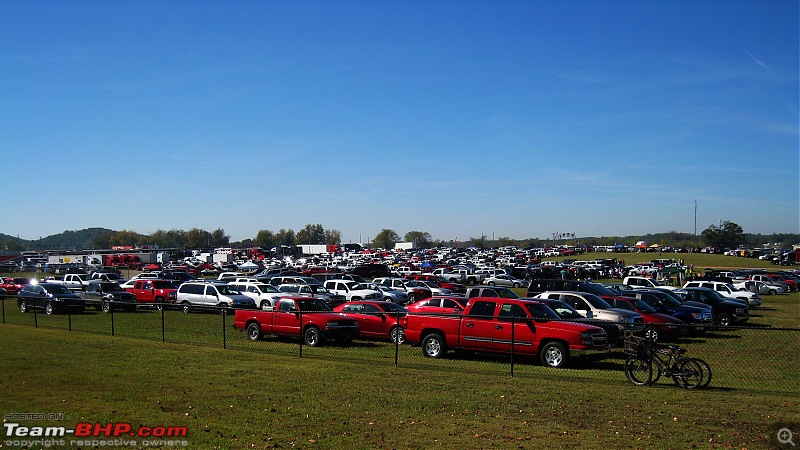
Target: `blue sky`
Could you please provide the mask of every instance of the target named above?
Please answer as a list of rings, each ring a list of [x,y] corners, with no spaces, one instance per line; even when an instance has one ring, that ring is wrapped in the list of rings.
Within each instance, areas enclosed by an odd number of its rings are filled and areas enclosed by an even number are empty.
[[[342,231],[343,242],[366,241],[386,227],[398,232],[423,231],[443,240],[477,237],[548,238],[558,231],[584,236],[633,235],[672,231],[694,233],[697,201],[697,233],[722,220],[736,222],[748,233],[800,232],[800,168],[798,140],[798,4],[797,0],[749,1],[250,1],[69,1],[5,0],[0,3],[0,148],[6,169],[0,183],[7,201],[0,232],[29,239],[96,226],[148,234],[160,229],[224,229],[234,241],[254,237],[259,230],[301,229],[308,223]]]

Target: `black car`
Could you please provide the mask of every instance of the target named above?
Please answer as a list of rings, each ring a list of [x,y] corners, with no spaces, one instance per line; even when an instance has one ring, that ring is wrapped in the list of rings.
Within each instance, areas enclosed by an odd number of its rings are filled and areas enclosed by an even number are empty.
[[[114,282],[93,282],[88,285],[84,294],[85,305],[93,307],[98,311],[109,312],[115,310],[136,311],[136,299],[135,295],[126,291]]]
[[[61,284],[50,283],[26,284],[18,293],[18,305],[20,312],[24,313],[30,310],[42,310],[47,314],[52,314],[56,312],[83,313],[85,306],[85,300]]]
[[[710,306],[714,316],[714,322],[721,326],[729,326],[735,323],[749,320],[749,308],[746,303],[737,300],[724,297],[713,289],[700,287],[690,287],[675,291],[677,294],[682,296],[685,301],[691,301],[700,302]]]
[[[621,328],[617,323],[609,321],[589,318],[585,317],[567,303],[561,300],[541,298],[535,298],[536,301],[544,304],[551,308],[560,318],[566,321],[581,323],[596,326],[602,328],[606,333],[609,345],[612,347],[618,347],[622,345],[621,332]]]

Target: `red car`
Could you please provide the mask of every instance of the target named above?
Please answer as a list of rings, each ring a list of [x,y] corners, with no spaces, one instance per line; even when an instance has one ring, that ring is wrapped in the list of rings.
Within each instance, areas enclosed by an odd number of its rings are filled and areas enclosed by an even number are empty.
[[[452,314],[461,314],[465,308],[468,298],[457,296],[434,296],[427,299],[415,302],[406,306],[407,310],[412,313]]]
[[[652,325],[653,329],[648,329],[649,337],[656,341],[672,340],[687,336],[689,328],[684,321],[663,313],[659,313],[652,307],[641,300],[635,298],[619,297],[614,297],[609,299],[605,299],[612,307],[636,312],[642,315],[645,325]]]
[[[348,316],[358,321],[360,337],[371,339],[388,340],[395,343],[403,344],[405,340],[404,329],[398,322],[404,319],[408,312],[405,308],[395,303],[387,301],[354,301],[341,304],[333,308],[334,311]]]

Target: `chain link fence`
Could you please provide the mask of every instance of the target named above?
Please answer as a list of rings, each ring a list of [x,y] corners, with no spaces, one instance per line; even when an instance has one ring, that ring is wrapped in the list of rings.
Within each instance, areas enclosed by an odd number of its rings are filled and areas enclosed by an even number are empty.
[[[581,382],[596,380],[625,380],[624,366],[627,356],[621,346],[602,352],[595,352],[573,357],[566,368],[556,369],[543,366],[538,355],[524,355],[523,345],[516,345],[512,338],[510,352],[500,353],[468,352],[450,352],[442,359],[426,357],[419,347],[383,340],[357,339],[351,342],[326,342],[318,346],[304,345],[301,339],[268,336],[260,340],[250,340],[245,332],[233,329],[234,315],[217,308],[195,308],[188,314],[179,309],[140,308],[130,312],[113,311],[105,312],[90,310],[77,314],[64,313],[46,314],[41,311],[20,312],[15,296],[0,299],[3,323],[164,342],[295,357],[436,370],[477,372],[491,375],[530,377],[544,380],[571,378]],[[686,356],[704,359],[713,370],[713,380],[707,389],[769,391],[778,394],[800,394],[800,329],[763,326],[713,328],[702,334],[679,339],[674,343],[687,350]],[[663,378],[656,385],[672,384],[672,380]]]

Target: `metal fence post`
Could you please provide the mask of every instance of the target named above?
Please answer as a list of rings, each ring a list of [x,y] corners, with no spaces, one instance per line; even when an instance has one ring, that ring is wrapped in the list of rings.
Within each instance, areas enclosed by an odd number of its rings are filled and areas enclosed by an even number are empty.
[[[223,349],[227,349],[226,342],[226,325],[227,309],[223,307],[221,317],[222,315],[222,327],[223,345]]]
[[[5,312],[5,304],[6,298],[7,297],[3,296],[1,301],[2,303],[2,323],[4,324],[6,323]]]
[[[109,306],[111,317],[111,334],[113,338],[115,335],[115,324],[114,309],[110,304]]]
[[[400,334],[405,332],[400,325],[400,311],[395,311],[396,319],[395,326],[397,331],[395,335],[396,335],[395,342],[395,359],[394,363],[395,367],[398,367],[399,351]]]
[[[511,335],[511,352],[510,356],[511,364],[511,377],[514,377],[514,360],[515,338],[515,318],[513,315],[511,318],[511,328],[512,326]]]
[[[162,339],[162,343],[165,342],[165,311],[166,307],[162,305],[161,312],[161,323]]]
[[[32,308],[34,313],[34,320],[35,328],[38,328],[38,317],[36,307]]]
[[[300,327],[299,325],[300,333],[300,337],[299,358],[302,358],[303,348],[304,337],[303,322],[303,318],[302,311],[299,311],[299,315]]]

